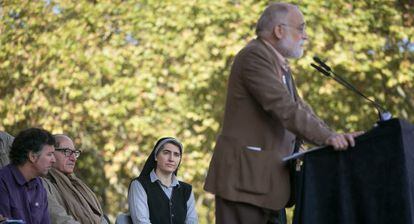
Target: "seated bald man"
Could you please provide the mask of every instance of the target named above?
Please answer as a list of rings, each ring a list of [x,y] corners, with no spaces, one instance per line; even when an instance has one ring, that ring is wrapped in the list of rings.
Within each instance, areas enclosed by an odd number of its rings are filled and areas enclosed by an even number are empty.
[[[45,187],[48,194],[49,210],[51,221],[51,223],[61,224],[62,223],[69,223],[73,224],[78,223],[99,224],[108,222],[104,216],[103,211],[95,194],[84,182],[75,176],[74,171],[77,159],[80,155],[81,151],[75,148],[73,141],[67,135],[54,135],[56,143],[55,148],[56,149],[55,154],[56,161],[46,178],[43,178]]]

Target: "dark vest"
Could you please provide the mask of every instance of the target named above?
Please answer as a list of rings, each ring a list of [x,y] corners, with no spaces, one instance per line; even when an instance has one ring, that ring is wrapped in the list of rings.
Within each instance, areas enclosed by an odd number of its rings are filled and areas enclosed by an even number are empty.
[[[184,224],[186,219],[187,211],[187,202],[191,194],[192,186],[183,182],[179,181],[179,185],[174,187],[172,192],[171,201],[167,196],[157,182],[151,182],[149,176],[145,176],[147,177],[137,178],[143,187],[147,195],[147,203],[149,207],[150,218],[151,224]]]

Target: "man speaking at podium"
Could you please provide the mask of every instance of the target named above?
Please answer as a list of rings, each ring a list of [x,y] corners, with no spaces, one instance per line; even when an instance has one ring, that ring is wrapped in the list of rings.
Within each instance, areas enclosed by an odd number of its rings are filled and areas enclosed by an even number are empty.
[[[273,3],[266,8],[257,23],[256,30],[257,38],[249,42],[236,56],[231,71],[229,79],[223,127],[216,143],[205,184],[205,190],[216,195],[216,224],[249,224],[286,223],[284,207],[288,201],[290,193],[289,172],[287,167],[281,162],[282,158],[291,154],[298,139],[302,139],[310,143],[318,145],[330,145],[336,150],[344,150],[355,144],[354,138],[357,134],[339,134],[330,130],[324,122],[315,115],[313,111],[299,96],[287,62],[287,58],[300,58],[303,53],[303,45],[307,38],[303,16],[297,6],[285,3]]]

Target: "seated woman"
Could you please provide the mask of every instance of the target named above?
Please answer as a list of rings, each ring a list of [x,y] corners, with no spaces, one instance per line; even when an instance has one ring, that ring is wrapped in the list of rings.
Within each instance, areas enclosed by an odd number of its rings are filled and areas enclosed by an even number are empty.
[[[158,140],[154,147],[153,151],[147,159],[141,174],[131,182],[129,189],[128,200],[131,217],[134,224],[146,224],[150,223],[155,224],[193,224],[198,223],[198,219],[195,208],[195,200],[191,185],[177,180],[176,176],[181,160],[183,148],[180,142],[171,137],[166,137]]]

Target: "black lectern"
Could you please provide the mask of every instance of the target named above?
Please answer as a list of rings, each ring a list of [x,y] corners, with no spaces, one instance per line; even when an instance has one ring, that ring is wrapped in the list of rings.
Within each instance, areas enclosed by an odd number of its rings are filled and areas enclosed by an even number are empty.
[[[414,224],[414,126],[403,120],[393,119],[377,124],[379,125],[356,139],[357,147],[341,152],[337,152],[328,147],[305,154],[296,195],[296,205],[293,224]]]

